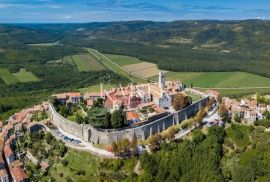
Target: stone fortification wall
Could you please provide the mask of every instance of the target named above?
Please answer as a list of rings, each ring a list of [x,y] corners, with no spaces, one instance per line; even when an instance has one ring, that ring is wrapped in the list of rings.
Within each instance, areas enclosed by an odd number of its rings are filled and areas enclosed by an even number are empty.
[[[189,118],[198,112],[201,108],[201,107],[205,105],[209,99],[207,96],[199,101],[178,112],[171,114],[141,126],[130,128],[124,128],[116,130],[107,129],[109,130],[96,129],[89,125],[80,125],[71,121],[70,121],[63,117],[55,111],[54,107],[50,103],[50,110],[52,113],[52,119],[55,125],[59,128],[80,138],[85,141],[91,142],[92,143],[96,143],[109,144],[115,141],[125,138],[132,140],[136,137],[138,139],[143,139],[143,140],[152,135],[160,132],[167,129],[169,127],[179,123],[188,118]]]

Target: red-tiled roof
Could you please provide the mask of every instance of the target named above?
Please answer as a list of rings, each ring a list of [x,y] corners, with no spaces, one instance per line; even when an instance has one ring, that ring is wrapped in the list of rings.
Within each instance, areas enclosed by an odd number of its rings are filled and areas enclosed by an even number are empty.
[[[100,96],[104,97],[105,95],[105,93],[103,92],[92,92],[84,94],[86,97],[100,97]]]
[[[53,96],[57,98],[58,99],[66,99],[68,97],[72,97],[70,98],[75,97],[80,97],[81,95],[81,93],[79,92],[72,92],[70,93],[66,93],[54,94]]]
[[[137,113],[135,112],[126,112],[126,116],[127,120],[139,119],[139,117]]]
[[[157,106],[156,106],[152,108],[156,111],[154,112],[160,113],[165,112],[165,109],[161,107]]]
[[[3,131],[1,135],[3,135],[1,136],[5,138],[7,136],[8,132],[7,131]]]
[[[23,164],[20,160],[16,160],[14,161],[10,164],[12,168],[13,167],[19,167],[23,166]]]
[[[13,152],[9,144],[5,145],[4,149],[4,153],[6,157],[11,157],[9,156],[13,155]]]
[[[93,106],[93,99],[87,99],[87,106]]]
[[[13,125],[9,124],[8,126],[7,124],[6,130],[8,131],[12,129],[13,129]]]
[[[25,180],[29,178],[25,171],[20,167],[18,166],[14,166],[16,167],[11,167],[10,170],[11,174],[16,181],[21,181]]]
[[[49,164],[47,162],[43,161],[40,163],[41,168],[44,170],[46,170],[49,166]]]
[[[71,97],[80,97],[81,95],[81,93],[79,92],[75,92],[71,93],[67,93],[68,96]]]

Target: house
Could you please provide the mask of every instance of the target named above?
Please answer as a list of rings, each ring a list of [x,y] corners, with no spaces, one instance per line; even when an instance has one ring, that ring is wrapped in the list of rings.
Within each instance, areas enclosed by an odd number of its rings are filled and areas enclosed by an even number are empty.
[[[30,181],[28,176],[27,173],[20,167],[16,166],[14,167],[10,167],[10,171],[12,178],[14,182],[28,182]]]
[[[7,136],[9,136],[13,134],[14,130],[13,125],[10,124],[9,123],[5,129],[6,133],[7,131]]]
[[[219,92],[214,90],[206,90],[205,93],[207,95],[213,98],[215,99],[213,100],[219,101],[221,98],[221,96]]]
[[[4,151],[4,155],[9,166],[15,159],[15,156],[9,144],[7,144],[6,146],[5,144]]]
[[[133,112],[129,111],[131,112],[126,112],[126,116],[128,124],[130,124],[135,123],[140,121],[140,119],[137,113],[135,112]]]
[[[9,182],[8,174],[6,169],[0,169],[0,181],[3,182]]]
[[[52,95],[57,101],[63,104],[71,103],[74,104],[78,104],[80,101],[82,97],[81,93],[79,92],[73,92],[71,93],[66,93],[56,94]]]
[[[49,168],[49,164],[47,162],[43,161],[40,163],[41,170],[42,169],[44,171],[45,171]]]
[[[94,100],[90,98],[86,100],[87,109],[88,107],[89,109],[92,108],[93,104],[94,104]]]
[[[246,111],[245,112],[244,117],[247,121],[248,123],[253,124],[254,124],[254,123],[257,119],[257,115],[256,111],[250,110]]]
[[[99,98],[105,99],[105,94],[102,90],[102,92],[95,92],[85,93],[84,96],[85,99],[97,100]]]

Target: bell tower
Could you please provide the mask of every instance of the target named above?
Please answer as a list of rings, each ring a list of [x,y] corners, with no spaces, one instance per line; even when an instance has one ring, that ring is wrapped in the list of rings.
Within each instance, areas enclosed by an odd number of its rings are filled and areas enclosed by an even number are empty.
[[[159,71],[159,88],[163,90],[165,89],[165,72]]]

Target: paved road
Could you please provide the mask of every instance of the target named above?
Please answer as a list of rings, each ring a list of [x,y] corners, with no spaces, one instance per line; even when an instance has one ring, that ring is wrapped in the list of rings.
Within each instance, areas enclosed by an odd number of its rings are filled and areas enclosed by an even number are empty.
[[[94,147],[92,143],[86,142],[75,136],[64,131],[60,129],[58,129],[62,134],[70,138],[77,140],[79,140],[81,143],[77,145],[70,142],[64,140],[49,128],[45,125],[44,126],[48,132],[50,132],[57,138],[62,140],[65,144],[67,146],[74,149],[85,151],[89,151],[100,156],[108,158],[116,158],[116,157],[113,153],[109,152],[106,150]]]
[[[115,158],[114,154],[110,152],[106,151],[108,150],[101,149],[94,147],[91,143],[87,142],[86,142],[75,136],[64,131],[60,129],[58,130],[64,135],[70,138],[71,138],[81,141],[81,144],[79,144],[83,146],[75,146],[73,145],[70,147],[83,150],[87,150],[99,155],[106,157],[113,158]]]

